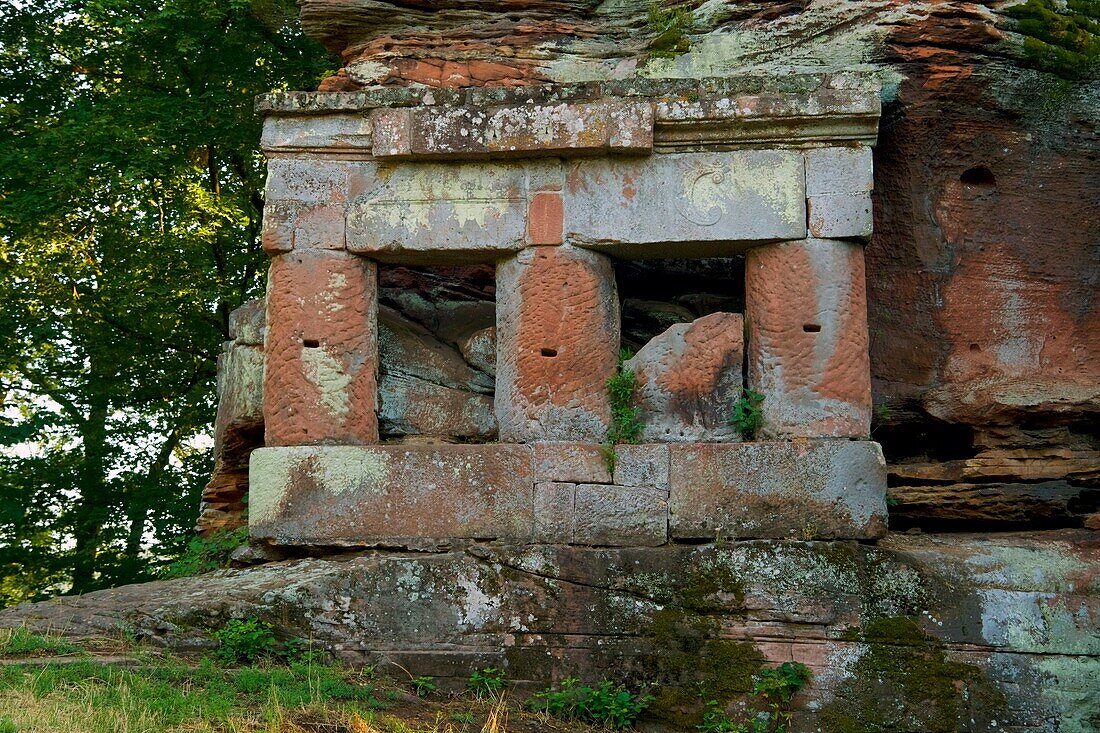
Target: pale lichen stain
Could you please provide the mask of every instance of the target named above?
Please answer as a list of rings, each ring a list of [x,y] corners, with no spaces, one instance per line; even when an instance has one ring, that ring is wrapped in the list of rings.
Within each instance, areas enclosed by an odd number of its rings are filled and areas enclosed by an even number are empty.
[[[312,348],[302,347],[300,355],[300,360],[305,378],[317,389],[317,395],[321,406],[332,416],[339,419],[344,419],[350,414],[351,406],[348,392],[353,378],[347,371],[341,361],[330,354],[327,348]]]

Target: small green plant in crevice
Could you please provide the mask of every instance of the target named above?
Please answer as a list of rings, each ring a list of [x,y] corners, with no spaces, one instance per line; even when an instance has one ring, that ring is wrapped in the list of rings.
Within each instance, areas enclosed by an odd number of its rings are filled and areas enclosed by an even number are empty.
[[[221,643],[214,652],[214,656],[223,661],[232,663],[239,662],[252,662],[260,658],[277,656],[277,643],[273,628],[270,623],[255,618],[231,619],[220,629],[214,631],[211,636]]]
[[[190,540],[186,548],[176,559],[161,570],[160,576],[167,579],[197,575],[228,567],[231,554],[234,550],[248,542],[249,534],[247,526],[232,530],[216,532],[207,537],[195,537]]]
[[[24,626],[8,629],[0,629],[0,656],[55,655],[65,655],[78,653],[82,651],[81,647],[73,644],[58,636],[47,634],[35,634]]]
[[[806,665],[796,662],[785,662],[773,669],[765,669],[758,673],[753,692],[767,712],[769,725],[765,730],[769,733],[786,733],[789,729],[792,715],[790,705],[793,695],[811,679],[811,671]]]
[[[603,726],[613,729],[630,728],[654,697],[640,692],[632,693],[622,685],[617,685],[606,679],[593,686],[580,685],[578,678],[570,677],[563,680],[556,689],[552,688],[536,693],[528,705],[531,709],[567,720],[574,720]]]
[[[414,692],[419,697],[423,697],[437,690],[437,686],[431,676],[419,676],[411,679],[410,682]]]
[[[654,36],[647,46],[651,58],[671,58],[690,50],[690,39],[686,36],[694,27],[693,11],[689,8],[679,7],[666,9],[661,7],[659,0],[649,6],[647,21],[648,30]]]
[[[635,403],[639,383],[634,372],[624,367],[625,362],[633,357],[633,353],[624,349],[619,352],[616,374],[606,381],[611,411],[611,423],[601,450],[610,470],[613,472],[616,458],[615,445],[624,443],[633,444],[638,442],[642,433],[643,425],[640,419],[640,409]]]
[[[730,421],[745,440],[754,440],[762,424],[762,411],[760,407],[765,398],[763,394],[749,388],[745,388],[740,399],[734,404],[732,417]]]
[[[473,672],[467,682],[467,688],[474,694],[477,699],[492,698],[498,697],[505,685],[505,675],[502,669],[491,667],[487,667]]]
[[[755,675],[753,689],[755,714],[746,722],[735,721],[727,715],[717,700],[708,700],[702,722],[695,728],[702,733],[789,733],[792,716],[791,705],[794,694],[809,682],[812,674],[806,665],[796,662],[785,662],[774,668],[761,670]]]

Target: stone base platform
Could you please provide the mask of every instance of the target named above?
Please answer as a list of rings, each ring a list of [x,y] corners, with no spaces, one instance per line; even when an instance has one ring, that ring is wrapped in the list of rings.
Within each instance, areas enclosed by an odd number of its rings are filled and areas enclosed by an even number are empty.
[[[281,545],[423,547],[459,540],[496,540],[524,544],[548,543],[616,547],[645,546],[727,539],[876,539],[886,531],[886,470],[880,447],[875,442],[828,439],[778,442],[618,445],[613,456],[598,444],[562,443],[411,446],[406,445],[274,447],[254,450],[250,465],[250,527],[253,538]]]

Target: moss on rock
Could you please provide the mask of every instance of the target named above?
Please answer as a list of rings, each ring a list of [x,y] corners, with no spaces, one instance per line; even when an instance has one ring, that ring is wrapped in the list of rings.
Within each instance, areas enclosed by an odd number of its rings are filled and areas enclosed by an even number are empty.
[[[917,730],[929,733],[952,733],[968,726],[974,717],[994,719],[1005,704],[1003,696],[987,679],[983,671],[976,666],[948,660],[942,642],[926,634],[912,618],[901,616],[875,618],[858,630],[852,630],[847,638],[866,644],[866,651],[852,667],[853,678],[849,688],[821,712],[821,730],[825,733],[869,733],[873,731]]]

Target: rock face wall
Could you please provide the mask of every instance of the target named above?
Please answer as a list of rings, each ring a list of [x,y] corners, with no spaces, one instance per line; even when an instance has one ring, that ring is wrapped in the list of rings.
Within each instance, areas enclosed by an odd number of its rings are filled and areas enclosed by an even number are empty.
[[[1019,518],[996,507],[1025,500],[1050,524],[1078,525],[1099,508],[1096,467],[1100,460],[1100,307],[1095,296],[1100,268],[1100,153],[1096,10],[1089,5],[1046,2],[843,2],[839,0],[732,2],[640,3],[605,0],[548,0],[444,3],[307,0],[301,4],[304,29],[343,57],[346,65],[320,88],[350,91],[376,85],[421,85],[445,89],[639,77],[708,77],[751,71],[871,70],[883,80],[884,117],[875,151],[874,232],[866,254],[876,437],[895,466],[891,481],[898,522],[948,526],[958,523],[1017,526]],[[960,461],[941,471],[932,464]]]

